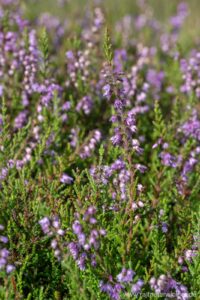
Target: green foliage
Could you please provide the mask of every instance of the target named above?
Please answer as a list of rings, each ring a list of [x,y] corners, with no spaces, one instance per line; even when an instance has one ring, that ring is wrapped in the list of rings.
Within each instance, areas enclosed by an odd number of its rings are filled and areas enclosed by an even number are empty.
[[[112,46],[110,37],[109,33],[108,28],[106,28],[104,38],[103,49],[104,47],[104,54],[107,61],[111,64],[112,64],[113,54]]]
[[[48,76],[49,68],[48,70],[49,60],[49,41],[47,32],[45,28],[44,27],[41,31],[39,40],[39,44],[41,53],[41,59],[42,59],[40,67],[40,71],[43,78],[47,78]]]
[[[182,127],[191,117],[195,111],[199,120],[199,101],[193,92],[189,97],[179,91],[183,80],[180,68],[180,61],[175,59],[171,53],[163,53],[156,37],[149,28],[132,35],[130,41],[125,34],[119,34],[116,39],[114,29],[111,37],[107,27],[104,36],[96,34],[94,27],[87,36],[87,30],[82,32],[81,23],[77,22],[76,31],[71,23],[62,37],[61,23],[52,21],[56,28],[36,28],[38,39],[38,69],[26,92],[28,107],[22,103],[24,88],[27,79],[24,73],[24,65],[17,66],[14,74],[8,76],[10,65],[5,65],[0,102],[0,222],[6,228],[2,234],[9,239],[7,246],[10,252],[8,261],[17,268],[9,275],[2,267],[0,271],[0,299],[55,300],[110,300],[109,295],[100,291],[100,281],[108,282],[112,285],[117,284],[117,276],[123,268],[132,269],[136,273],[131,284],[126,291],[122,290],[120,300],[143,299],[143,295],[132,295],[131,285],[141,278],[145,283],[141,292],[152,293],[149,282],[153,276],[157,278],[163,274],[171,276],[186,286],[195,299],[200,298],[200,208],[199,204],[200,186],[200,171],[199,156],[191,172],[187,172],[187,161],[191,164],[199,145],[199,139],[191,135],[187,136],[183,134]],[[98,246],[90,248],[90,256],[95,255],[96,263],[95,267],[87,260],[85,269],[81,270],[69,250],[69,243],[78,241],[72,224],[79,219],[84,234],[88,237],[93,229],[97,231],[105,228],[106,235],[97,233],[99,240]],[[147,80],[147,69],[162,70],[166,73],[159,92],[160,100],[154,100],[159,95],[154,90],[155,86],[151,84],[145,100],[148,107],[148,112],[134,115],[137,129],[130,133],[130,127],[126,118],[132,108],[145,106],[136,99]],[[51,220],[57,216],[65,233],[54,237],[53,233],[46,234],[42,231],[39,221],[45,217]],[[140,50],[149,51],[150,47],[141,48],[143,44],[151,45],[150,41],[159,45],[154,59],[148,56],[143,65]],[[22,39],[18,46],[24,46],[25,54],[30,58],[29,26],[19,33]],[[192,248],[196,242],[198,247],[196,255],[190,260],[184,261],[184,266],[189,269],[184,273],[178,259],[185,256],[185,251]],[[124,76],[128,82],[136,80],[137,90],[130,97],[122,90]],[[10,13],[6,10],[2,19],[2,33],[17,30],[9,20]],[[118,131],[123,135],[123,144],[113,145],[110,138],[120,119]],[[78,105],[85,96],[91,97],[92,107],[88,113],[78,109]],[[116,112],[113,103],[121,91],[120,100],[127,100],[126,107]],[[65,51],[71,51],[76,64],[67,69]],[[116,90],[108,99],[101,94],[105,84],[110,84],[110,88]],[[21,112],[27,112],[26,122],[17,128],[15,122]],[[53,238],[58,242],[62,259],[57,259],[51,243]],[[128,58],[125,62],[116,56],[115,50],[125,50]],[[186,50],[183,45],[177,45],[172,49],[179,51],[180,59],[184,57]],[[91,207],[96,207],[95,221],[88,218],[87,211]],[[134,151],[132,144],[134,138],[145,151]],[[101,141],[97,143],[93,136],[96,129],[102,133]],[[45,89],[41,92],[32,91],[35,81]],[[123,72],[115,75],[118,62],[123,65]],[[172,95],[166,92],[167,85],[172,85],[175,91]],[[163,162],[162,153],[171,155],[169,161]],[[58,84],[61,88],[61,92],[53,90],[51,84]],[[124,163],[123,168],[112,166],[115,161]],[[69,182],[60,180],[65,173],[69,176]],[[23,7],[25,11],[34,1],[26,2]],[[110,119],[116,113],[117,121],[112,125]],[[11,51],[7,51],[7,60],[12,62]],[[131,77],[139,61],[138,74]],[[87,157],[82,156],[84,149],[91,152]],[[140,171],[138,165],[147,167],[146,172]],[[125,26],[126,17],[116,28]],[[162,298],[154,293],[148,299]],[[66,3],[63,7],[70,9],[71,3]],[[46,104],[42,103],[45,97],[50,101]],[[135,37],[141,42],[135,46]],[[83,24],[88,23],[87,17]],[[36,23],[30,24],[34,28]],[[106,67],[110,68],[108,73]]]

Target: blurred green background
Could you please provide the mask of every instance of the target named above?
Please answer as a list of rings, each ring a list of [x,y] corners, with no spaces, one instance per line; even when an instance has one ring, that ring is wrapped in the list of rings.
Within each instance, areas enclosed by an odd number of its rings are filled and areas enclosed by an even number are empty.
[[[48,12],[56,16],[58,16],[63,20],[68,20],[76,25],[90,10],[98,0],[64,0],[65,4],[63,7],[58,4],[59,0],[28,0],[24,1],[26,14],[28,18],[33,19],[43,12]],[[106,14],[106,21],[109,27],[111,26],[121,18],[128,14],[137,14],[138,12],[137,0],[103,0],[99,1],[102,5]],[[188,4],[190,14],[189,15],[182,31],[181,40],[183,43],[187,43],[193,40],[193,42],[199,42],[200,32],[200,0],[189,0],[184,2]],[[170,15],[175,14],[177,4],[181,2],[177,0],[148,0],[147,3],[151,8],[156,18],[161,22],[165,22]]]

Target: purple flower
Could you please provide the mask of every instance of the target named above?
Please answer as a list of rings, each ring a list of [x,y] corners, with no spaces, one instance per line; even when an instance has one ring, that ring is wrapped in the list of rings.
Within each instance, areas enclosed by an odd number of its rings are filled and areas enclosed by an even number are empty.
[[[118,119],[119,118],[115,115],[113,115],[112,117],[111,115],[110,121],[113,123],[117,123]]]
[[[57,234],[60,236],[64,236],[65,232],[63,229],[59,228],[57,231]]]
[[[51,247],[54,249],[56,249],[58,244],[56,240],[54,238],[51,242]]]
[[[176,168],[177,164],[176,158],[174,156],[167,152],[162,152],[161,151],[160,156],[162,160],[163,165],[168,166],[172,166],[170,167]]]
[[[189,299],[189,294],[187,288],[183,285],[176,281],[171,277],[163,274],[157,279],[153,277],[151,278],[150,283],[151,288],[155,291],[156,295],[157,294],[165,293],[164,294],[170,293],[174,293],[177,298],[177,299],[184,300]]]
[[[0,85],[0,97],[4,96],[3,95],[3,87],[4,86]]]
[[[121,101],[123,100],[117,99],[116,99],[114,103],[114,107],[117,112],[120,113],[121,113],[124,105],[125,104]]]
[[[100,284],[100,290],[103,292],[107,293],[111,298],[111,299],[115,300],[119,300],[120,298],[120,293],[123,287],[121,286],[123,285],[116,283],[118,284],[113,285],[110,283],[105,283],[101,281]]]
[[[168,227],[167,223],[163,222],[162,225],[162,231],[163,233],[167,233],[168,231]]]
[[[141,292],[141,289],[144,284],[144,281],[140,279],[133,285],[132,286],[131,291],[133,294],[137,294]]]
[[[123,268],[121,272],[121,274],[120,272],[117,276],[117,280],[121,283],[127,283],[132,281],[133,277],[135,274],[135,272],[133,270],[129,269],[127,269]]]
[[[60,179],[60,182],[66,184],[71,184],[73,182],[73,178],[66,174],[63,174]]]
[[[86,239],[86,237],[84,233],[81,233],[77,235],[78,240],[80,245],[83,246],[84,246]]]
[[[81,270],[85,270],[86,265],[85,267],[87,256],[87,254],[86,253],[82,253],[78,259],[77,262],[77,264],[80,269]]]
[[[4,248],[0,250],[0,256],[4,258],[7,258],[9,256],[10,252],[5,248]]]
[[[5,244],[8,243],[8,238],[5,236],[0,236],[0,241]]]
[[[196,113],[194,113],[194,115],[188,121],[183,124],[179,130],[181,133],[182,131],[186,138],[191,137],[192,137],[196,139],[198,141],[200,141],[200,121],[199,121]]]
[[[14,126],[17,130],[18,129],[22,128],[27,122],[28,111],[27,110],[23,110],[25,111],[20,112],[16,118],[15,117]]]
[[[109,98],[110,96],[111,88],[109,84],[105,85],[103,88],[103,93],[104,91],[103,95],[104,97]]]
[[[111,141],[113,145],[120,145],[121,141],[122,141],[122,137],[120,133],[118,132],[116,132],[116,134],[110,138]]]
[[[185,253],[185,259],[189,261],[192,261],[192,259],[195,255],[196,257],[196,251],[194,250],[186,250]]]
[[[147,167],[143,165],[139,164],[137,164],[136,163],[135,168],[142,173],[144,173],[147,169]]]
[[[72,256],[75,260],[78,258],[79,253],[79,249],[77,244],[73,242],[72,242],[70,243],[69,243],[68,247],[70,252]]]
[[[123,71],[123,64],[127,59],[127,54],[125,49],[117,49],[116,51],[115,49],[114,58],[114,71],[115,73],[119,73]]]
[[[40,227],[41,225],[42,230],[45,234],[49,233],[50,229],[50,221],[48,217],[45,217],[39,221]]]
[[[99,130],[95,130],[93,133],[92,137],[87,144],[85,144],[83,148],[81,150],[80,154],[79,154],[81,158],[85,158],[90,157],[92,153],[95,149],[96,146],[100,141],[102,137],[101,132]]]
[[[52,224],[55,229],[59,229],[60,227],[60,222],[58,217],[56,215],[53,219],[53,220]]]
[[[78,103],[76,107],[76,109],[78,112],[82,110],[85,114],[85,115],[89,115],[91,111],[93,106],[93,102],[91,97],[90,96],[86,96],[82,98]]]
[[[1,257],[0,260],[0,269],[4,268],[7,262],[7,260],[6,259]]]
[[[71,108],[71,103],[68,101],[67,101],[63,104],[62,109],[62,110],[67,111]]]
[[[154,88],[156,92],[159,92],[161,89],[164,78],[165,77],[164,72],[161,71],[159,72],[153,69],[149,69],[147,73],[147,78],[146,78],[148,83]]]
[[[15,266],[10,264],[9,263],[6,267],[6,272],[9,274],[15,270]]]
[[[67,59],[72,60],[74,59],[74,55],[72,51],[67,51],[66,54]]]

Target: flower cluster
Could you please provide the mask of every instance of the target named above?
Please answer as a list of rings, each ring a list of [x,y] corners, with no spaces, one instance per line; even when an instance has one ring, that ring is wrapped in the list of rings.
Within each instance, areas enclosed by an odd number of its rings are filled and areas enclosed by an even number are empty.
[[[170,295],[175,296],[177,300],[186,300],[190,298],[188,291],[186,287],[175,280],[171,277],[166,275],[160,275],[158,279],[157,279],[153,277],[150,279],[150,283],[151,289],[153,289],[157,295],[162,294],[166,295],[170,297]]]
[[[130,172],[127,170],[125,162],[120,158],[119,158],[109,166],[110,165],[102,166],[101,165],[101,169],[93,168],[90,169],[90,174],[92,175],[96,182],[101,183],[106,186],[110,180],[113,184],[112,195],[113,196],[111,197],[115,199],[119,193],[121,199],[123,200],[127,198],[126,189],[126,183],[128,183],[130,178]],[[119,186],[120,190],[118,192],[118,188]]]
[[[77,240],[73,241],[68,244],[68,248],[72,256],[81,270],[84,270],[86,267],[86,263],[90,263],[92,267],[96,267],[97,263],[97,253],[100,247],[101,236],[102,237],[106,235],[106,231],[98,226],[98,222],[94,215],[97,213],[96,207],[90,206],[85,212],[81,220],[79,215],[77,214],[77,218],[74,222],[72,226],[73,232],[75,235]],[[87,229],[84,227],[87,226]]]
[[[85,115],[89,115],[91,111],[93,106],[93,102],[90,96],[86,96],[82,98],[78,103],[76,107],[76,109],[78,112],[83,111]]]
[[[42,84],[37,84],[39,83],[34,84],[33,89],[35,93],[39,93],[41,96],[41,104],[44,106],[49,106],[52,100],[54,99],[55,95],[58,96],[59,96],[62,90],[60,86],[59,85],[49,81],[50,80],[44,80],[46,81]]]
[[[65,32],[68,24],[67,20],[66,20],[63,25],[59,18],[47,12],[40,14],[38,21],[38,25],[42,27],[45,27],[50,34],[51,34],[54,44],[57,45],[59,44],[61,39],[62,39]]]
[[[189,58],[190,59],[181,59],[180,62],[180,66],[182,74],[183,84],[180,88],[180,91],[187,94],[191,95],[194,92],[197,98],[200,98],[200,83],[199,79],[200,69],[200,53],[195,51],[194,51]]]
[[[9,262],[10,251],[6,248],[5,247],[5,246],[8,242],[8,238],[6,236],[0,235],[0,270],[5,269],[8,274],[15,270],[15,266]],[[0,231],[2,231],[4,230],[4,226],[0,224]]]
[[[61,227],[60,221],[58,217],[56,216],[52,218],[45,217],[39,221],[39,223],[44,234],[51,238],[51,248],[53,249],[55,257],[60,261],[62,257],[62,248],[61,250],[62,244],[60,238],[64,236],[65,232]]]
[[[198,237],[196,243],[196,238],[194,235],[193,240],[193,244],[191,245],[191,249],[186,249],[182,255],[178,257],[178,263],[181,267],[182,272],[188,272],[188,265],[189,265],[193,262],[194,258],[198,255],[199,244]]]
[[[88,78],[90,73],[89,71],[90,61],[89,56],[90,52],[87,48],[85,51],[78,51],[78,53],[74,53],[74,52],[70,50],[66,53],[67,63],[67,67],[69,78],[68,82],[67,80],[66,82],[66,86],[69,86],[73,84],[77,89],[78,85],[78,81],[80,77],[83,82],[86,82],[87,78]]]
[[[120,293],[124,293],[129,290],[131,289],[131,294],[136,295],[140,293],[142,288],[144,284],[143,280],[139,279],[133,284],[133,277],[134,277],[136,273],[131,269],[122,268],[121,272],[116,276],[116,282],[111,275],[109,278],[108,282],[101,281],[100,284],[100,288],[102,292],[107,293],[110,297],[110,298],[114,300],[118,300],[122,298],[120,298]]]
[[[100,141],[102,137],[102,135],[100,131],[98,130],[94,130],[94,131],[91,138],[89,137],[88,141],[85,142],[81,147],[79,156],[83,159],[90,157],[94,151],[96,146]]]
[[[183,133],[186,139],[187,138],[191,138],[189,137],[196,139],[194,140],[200,141],[200,119],[199,121],[197,113],[195,110],[190,118],[178,129],[178,131]]]

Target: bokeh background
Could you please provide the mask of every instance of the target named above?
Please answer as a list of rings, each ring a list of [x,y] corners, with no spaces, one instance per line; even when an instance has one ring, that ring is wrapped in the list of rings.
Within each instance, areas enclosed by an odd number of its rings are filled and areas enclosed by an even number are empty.
[[[57,0],[59,1],[51,0],[26,0],[25,3],[25,9],[26,13],[29,18],[33,19],[37,18],[40,13],[48,12],[66,21],[70,21],[70,25],[78,26],[80,20],[87,14],[91,7],[95,4],[101,3],[106,13],[106,21],[108,25],[112,27],[118,20],[126,15],[133,14],[137,14],[138,11],[137,0],[90,0]],[[189,0],[184,2],[188,4],[190,13],[182,31],[181,40],[184,43],[188,43],[191,39],[194,41],[199,42],[200,30],[200,0]],[[164,23],[170,15],[174,13],[176,9],[177,4],[181,2],[177,0],[148,0],[147,3],[151,8],[155,18]]]

